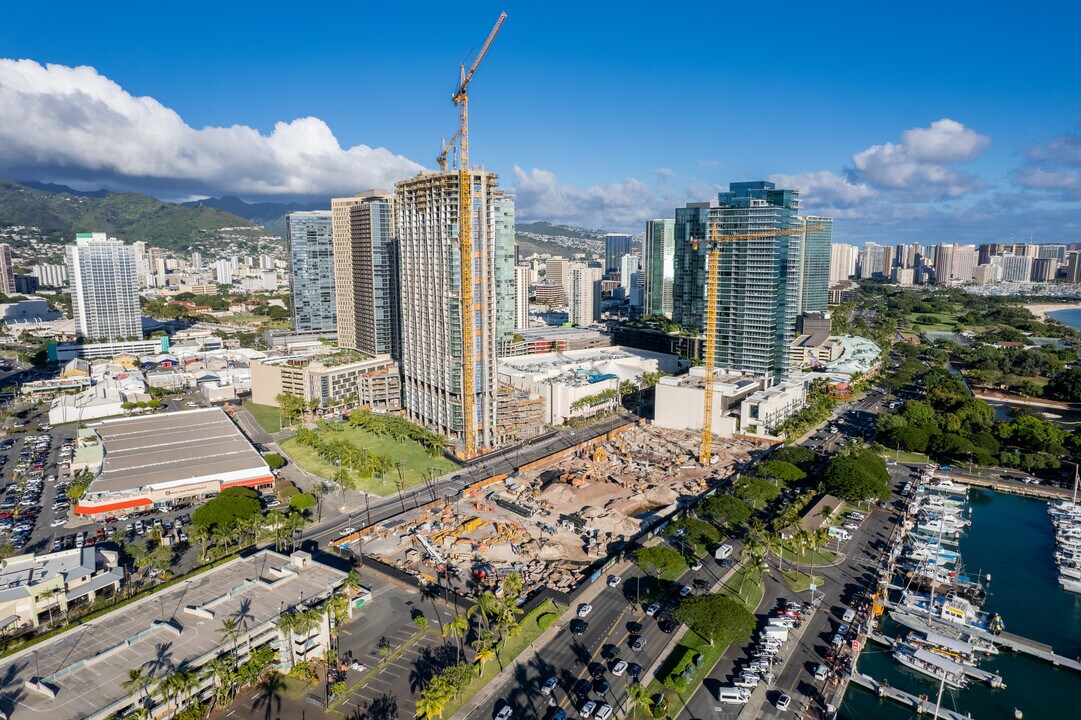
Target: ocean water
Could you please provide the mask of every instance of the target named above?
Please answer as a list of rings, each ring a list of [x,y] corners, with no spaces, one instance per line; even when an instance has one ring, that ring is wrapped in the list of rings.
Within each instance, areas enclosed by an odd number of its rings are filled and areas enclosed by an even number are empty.
[[[1076,330],[1081,330],[1081,309],[1065,309],[1048,312],[1048,316]]]
[[[1081,595],[1060,589],[1052,556],[1054,545],[1052,527],[1044,502],[981,490],[970,495],[973,523],[959,545],[967,574],[991,574],[988,600],[983,609],[1002,614],[1007,631],[1051,645],[1057,653],[1070,657],[1081,656]],[[963,691],[945,691],[942,706],[970,715],[976,720],[1014,718],[1014,709],[1022,711],[1025,720],[1081,717],[1077,708],[1081,694],[1081,673],[1066,669],[1055,669],[1050,663],[1006,651],[982,661],[981,667],[998,671],[1008,687],[996,690],[973,682]],[[871,644],[861,656],[857,669],[914,694],[937,695],[938,684],[895,663],[885,648]],[[890,700],[880,700],[860,687],[849,687],[839,716],[846,720],[890,720],[915,717],[911,711]],[[886,634],[894,634],[887,623]]]

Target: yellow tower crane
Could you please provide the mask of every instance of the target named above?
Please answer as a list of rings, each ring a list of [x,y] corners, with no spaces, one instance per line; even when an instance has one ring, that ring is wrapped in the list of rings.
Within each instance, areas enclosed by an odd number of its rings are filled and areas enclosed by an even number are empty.
[[[711,459],[713,410],[713,387],[715,372],[715,363],[717,311],[719,245],[734,241],[747,241],[802,234],[825,229],[825,226],[801,224],[800,227],[735,234],[718,235],[717,222],[711,223],[710,249],[706,257],[706,270],[707,278],[706,291],[704,379],[704,409],[700,456],[700,462],[707,467]],[[693,246],[697,250],[697,242],[693,242]]]
[[[447,154],[457,140],[459,144],[459,233],[461,276],[461,320],[463,341],[462,350],[462,401],[466,457],[474,457],[477,451],[475,397],[475,351],[474,302],[473,203],[474,195],[469,163],[468,102],[467,87],[507,17],[506,12],[502,12],[468,71],[463,62],[460,67],[460,78],[458,87],[452,96],[453,104],[459,108],[459,128],[449,143],[444,143],[437,162],[443,171],[447,168]]]

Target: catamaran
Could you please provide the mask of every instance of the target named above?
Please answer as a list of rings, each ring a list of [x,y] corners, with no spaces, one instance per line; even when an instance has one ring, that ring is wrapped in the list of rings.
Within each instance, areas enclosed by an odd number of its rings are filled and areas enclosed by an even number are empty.
[[[940,655],[904,642],[896,642],[892,656],[904,665],[936,680],[944,681],[947,686],[956,689],[963,689],[968,683],[961,664]]]
[[[909,633],[906,639],[909,644],[915,647],[924,649],[942,656],[955,662],[970,666],[978,666],[978,661],[973,645],[965,641],[948,637],[938,633],[927,631],[914,631]]]

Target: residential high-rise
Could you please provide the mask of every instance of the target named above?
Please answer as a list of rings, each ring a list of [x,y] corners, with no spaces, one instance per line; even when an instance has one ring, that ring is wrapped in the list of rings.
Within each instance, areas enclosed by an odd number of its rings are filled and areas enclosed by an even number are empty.
[[[1016,255],[1012,253],[1004,253],[991,258],[991,265],[998,265],[1002,267],[1002,282],[1031,282],[1032,272],[1032,262],[1034,258],[1026,255]]]
[[[633,239],[632,235],[611,233],[605,236],[605,262],[603,270],[604,274],[607,274],[620,271],[620,264],[623,256],[629,254],[632,247]]]
[[[601,280],[604,274],[601,268],[578,264],[570,269],[567,290],[568,320],[571,325],[578,326],[586,326],[599,322],[601,318],[600,311]]]
[[[859,250],[856,246],[842,243],[832,243],[830,247],[830,284],[846,280],[855,275]]]
[[[642,261],[644,280],[643,310],[645,314],[661,314],[668,318],[672,318],[675,246],[675,221],[671,219],[656,219],[647,221]]]
[[[1067,259],[1066,282],[1071,283],[1081,283],[1081,252],[1077,251],[1072,251],[1067,254]]]
[[[337,331],[332,223],[332,213],[328,211],[307,211],[286,214],[286,237],[289,244],[291,265],[290,284],[294,329],[298,331]],[[239,266],[239,258],[234,257],[231,262],[235,271]]]
[[[758,376],[771,383],[779,380],[789,372],[789,348],[793,340],[801,299],[799,275],[802,234],[794,234],[719,243],[717,310],[716,367]],[[760,181],[731,183],[729,192],[719,193],[716,203],[692,203],[676,210],[675,227],[676,253],[673,321],[686,328],[704,329],[707,278],[705,259],[710,247],[710,226],[716,222],[719,235],[793,230],[799,227],[799,194],[797,190],[777,189],[773,183]]]
[[[514,329],[529,328],[529,297],[531,268],[527,266],[515,266],[515,304]]]
[[[1049,282],[1053,281],[1057,272],[1058,264],[1055,258],[1052,257],[1048,258],[1037,258],[1033,259],[1032,268],[1032,274],[1031,278],[1033,282]]]
[[[224,259],[216,260],[214,267],[215,269],[215,279],[218,285],[231,285],[233,281],[233,269],[229,261]]]
[[[545,281],[549,284],[565,288],[568,280],[569,268],[573,265],[572,261],[559,257],[551,257],[546,262]]]
[[[859,253],[857,275],[862,279],[866,279],[871,278],[876,275],[885,275],[888,271],[886,266],[885,247],[876,243],[871,242],[867,242]]]
[[[134,253],[131,247],[118,240],[107,238],[105,233],[81,233],[76,235],[76,245],[67,247],[67,273],[71,284],[72,312],[78,336],[85,339],[111,341],[143,338]]]
[[[7,244],[0,244],[0,293],[7,295],[16,295],[14,271],[11,253],[11,247]]]
[[[399,281],[393,192],[384,190],[370,190],[345,198],[333,198],[331,203],[334,279],[334,293],[336,300],[336,318],[339,346],[357,350],[372,356],[388,354],[398,359],[400,352],[398,289]]]
[[[629,291],[633,280],[632,276],[636,274],[640,268],[640,257],[636,254],[632,253],[623,256],[620,263],[620,284],[622,288]]]
[[[496,189],[496,174],[475,169],[469,172],[472,200],[472,337],[463,334],[462,299],[462,259],[459,231],[460,174],[456,171],[426,172],[397,183],[395,196],[400,252],[403,404],[411,421],[444,434],[458,451],[465,452],[466,424],[470,424],[478,452],[493,448],[497,441],[497,261],[496,205],[506,200]],[[472,417],[465,416],[466,364],[472,365]]]
[[[515,321],[516,308],[515,284],[516,280],[515,267],[515,202],[497,189],[492,195],[492,208],[494,215],[495,289],[496,319],[496,343],[510,341],[516,326]]]
[[[32,275],[38,279],[41,286],[58,288],[68,284],[67,266],[58,264],[38,264],[33,267],[32,271]]]
[[[822,229],[810,230],[800,236],[803,246],[800,253],[801,267],[800,277],[801,293],[800,312],[825,312],[828,308],[828,287],[830,283],[830,271],[833,218],[817,216],[808,216],[803,219],[808,227]]]

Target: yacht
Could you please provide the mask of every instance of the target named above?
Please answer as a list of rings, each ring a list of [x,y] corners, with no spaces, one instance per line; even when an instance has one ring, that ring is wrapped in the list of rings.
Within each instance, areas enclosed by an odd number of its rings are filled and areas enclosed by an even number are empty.
[[[955,689],[963,689],[968,682],[962,665],[943,656],[904,642],[896,642],[892,656],[904,665],[936,680],[942,681],[948,686]]]
[[[1062,577],[1060,575],[1059,581],[1060,585],[1066,590],[1072,592],[1081,593],[1081,580]]]

